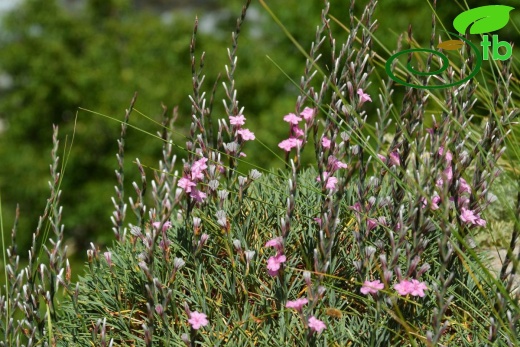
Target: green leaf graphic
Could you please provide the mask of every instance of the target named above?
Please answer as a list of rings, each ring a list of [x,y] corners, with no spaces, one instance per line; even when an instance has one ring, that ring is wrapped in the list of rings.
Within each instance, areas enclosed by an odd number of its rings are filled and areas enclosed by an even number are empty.
[[[463,34],[465,33],[467,28],[473,23],[470,29],[470,34],[482,34],[498,30],[504,27],[509,22],[509,12],[515,8],[503,5],[489,5],[471,9],[461,13],[454,19],[453,24],[454,28],[459,32]]]

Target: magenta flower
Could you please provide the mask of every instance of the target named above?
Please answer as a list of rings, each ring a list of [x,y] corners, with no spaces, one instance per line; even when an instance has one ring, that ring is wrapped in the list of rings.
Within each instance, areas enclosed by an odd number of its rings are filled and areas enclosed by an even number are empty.
[[[288,152],[293,148],[295,148],[299,145],[301,147],[303,141],[302,140],[291,137],[291,138],[284,140],[278,144],[278,147]]]
[[[384,163],[386,163],[386,157],[380,154],[377,154],[378,158]]]
[[[362,207],[360,203],[358,202],[357,201],[354,205],[350,206],[350,210],[351,209],[356,212],[359,213],[361,213],[362,209]]]
[[[255,137],[254,133],[247,129],[241,129],[236,131],[241,136],[244,141],[253,140],[255,139]]]
[[[301,312],[303,306],[307,304],[308,302],[309,301],[305,298],[299,298],[299,299],[292,301],[288,301],[286,305],[286,308],[292,308],[298,311],[299,312]]]
[[[297,116],[293,113],[290,113],[285,116],[284,116],[283,120],[291,124],[296,125],[302,120],[302,118]]]
[[[326,325],[321,321],[317,319],[313,316],[311,316],[308,321],[308,325],[311,330],[316,332],[321,333],[322,330],[326,329]]]
[[[191,325],[193,329],[198,330],[200,327],[208,325],[209,321],[208,323],[207,317],[204,313],[200,313],[196,311],[190,313],[190,317],[188,321]]]
[[[267,267],[268,271],[271,276],[276,276],[279,270],[280,270],[281,264],[285,262],[286,260],[286,256],[282,254],[278,254],[275,256],[271,256],[268,260]]]
[[[323,149],[324,148],[330,148],[331,141],[327,137],[323,137],[321,142],[322,142]]]
[[[384,289],[384,284],[380,282],[380,280],[371,281],[365,280],[360,290],[361,293],[365,295],[369,294],[377,294],[378,290]]]
[[[230,123],[231,125],[235,125],[240,126],[244,125],[245,123],[246,118],[242,115],[237,115],[239,116],[231,116],[229,117]]]
[[[372,101],[370,95],[366,94],[361,88],[359,90],[358,88],[357,94],[358,94],[360,98],[360,102],[363,103],[367,101],[373,102]]]
[[[315,113],[315,110],[311,108],[307,107],[305,107],[303,111],[299,114],[307,121],[310,120],[314,117]]]
[[[191,191],[191,187],[197,186],[196,185],[196,183],[192,182],[189,178],[185,177],[182,177],[178,182],[178,187],[179,187],[186,191],[186,193],[190,193]]]
[[[390,158],[390,162],[391,164],[396,166],[400,166],[400,158],[398,153],[394,151],[395,152],[390,153],[389,158]]]
[[[378,220],[374,218],[369,218],[367,221],[367,227],[368,231],[370,231],[376,228],[378,224]]]

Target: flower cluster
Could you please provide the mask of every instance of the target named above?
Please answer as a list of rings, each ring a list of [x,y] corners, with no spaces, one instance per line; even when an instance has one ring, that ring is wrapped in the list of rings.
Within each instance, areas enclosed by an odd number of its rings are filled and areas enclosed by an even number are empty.
[[[230,123],[236,130],[236,132],[241,138],[244,141],[254,140],[255,136],[253,132],[252,132],[248,129],[242,127],[245,123],[246,117],[245,119],[244,115],[240,114],[241,115],[234,116],[230,116],[229,119]]]
[[[178,181],[177,186],[184,190],[193,199],[198,202],[202,202],[206,198],[206,194],[200,191],[196,187],[198,182],[202,181],[204,177],[204,173],[207,168],[206,163],[208,159],[203,157],[200,159],[195,161],[191,166],[189,172],[185,172],[184,176]]]
[[[460,219],[463,223],[471,225],[484,226],[486,225],[486,221],[480,217],[480,215],[477,211],[469,209],[469,194],[471,194],[472,189],[471,187],[464,178],[460,177],[457,183],[459,195],[456,204],[457,208],[460,212]],[[446,169],[442,173],[441,177],[437,178],[436,183],[436,187],[441,187],[446,183],[451,183],[453,179],[453,171],[452,167],[453,155],[448,149],[444,156],[445,161],[447,165]],[[441,198],[435,195],[432,199],[431,207],[433,210],[438,209]],[[438,151],[439,156],[443,156],[445,147],[441,146]],[[454,201],[453,196],[449,200]],[[424,199],[423,201],[423,207],[424,205]]]
[[[328,157],[328,161],[327,170],[329,171],[324,171],[322,175],[325,181],[326,179],[325,188],[331,190],[335,190],[338,180],[335,176],[334,178],[333,175],[337,170],[347,168],[347,164],[342,162],[332,155]],[[329,146],[331,141],[324,137],[323,136],[322,143],[324,139],[327,139]],[[317,177],[316,181],[321,182],[321,178]]]
[[[377,294],[378,291],[384,289],[384,284],[379,281],[381,280],[368,281],[367,279],[363,284],[360,290],[361,293],[365,295],[370,294]]]
[[[277,275],[282,265],[286,261],[286,257],[283,252],[283,237],[277,237],[270,240],[265,244],[265,247],[274,247],[277,251],[276,255],[269,258],[267,263],[267,267],[269,275],[273,276],[273,277]]]
[[[283,119],[291,125],[290,135],[288,139],[284,140],[278,144],[278,147],[286,151],[286,152],[290,152],[292,148],[301,147],[303,143],[304,130],[300,128],[298,124],[303,119],[309,124],[313,119],[315,114],[315,110],[307,107],[300,113],[301,118],[293,113],[286,114]]]
[[[409,294],[413,296],[415,296],[424,297],[425,295],[424,290],[428,289],[425,283],[419,281],[415,279],[413,279],[409,281],[407,280],[403,280],[399,283],[394,285],[394,287],[399,295],[405,296]]]
[[[404,296],[409,295],[423,297],[425,296],[424,290],[428,289],[425,283],[414,279],[410,280],[403,280],[398,283],[394,285],[394,289],[396,290],[398,294]],[[378,280],[370,281],[366,280],[361,287],[360,292],[365,295],[370,294],[377,294],[379,290],[384,289],[384,284]]]
[[[308,326],[312,332],[316,332],[319,334],[322,330],[326,329],[326,327],[325,323],[313,316],[310,316],[307,322]],[[286,308],[291,308],[296,310],[300,315],[303,319],[303,314],[302,310],[303,306],[307,304],[308,300],[305,298],[301,298],[293,301],[288,301],[286,304]]]

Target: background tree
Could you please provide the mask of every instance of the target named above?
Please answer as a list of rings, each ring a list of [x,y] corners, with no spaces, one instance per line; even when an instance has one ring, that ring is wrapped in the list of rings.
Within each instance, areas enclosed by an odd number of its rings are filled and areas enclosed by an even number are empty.
[[[70,143],[77,111],[76,133],[63,187],[64,220],[68,234],[80,249],[94,239],[103,242],[113,239],[109,219],[112,209],[110,198],[113,194],[116,145],[120,124],[106,118],[77,109],[82,107],[119,119],[123,118],[124,111],[135,91],[139,93],[136,109],[159,122],[163,104],[170,110],[179,105],[178,134],[184,134],[191,119],[190,103],[187,97],[191,90],[189,46],[195,15],[199,16],[199,32],[197,38],[197,56],[206,51],[206,90],[210,91],[218,76],[228,62],[226,49],[231,43],[230,35],[243,1],[205,1],[206,8],[186,7],[171,8],[167,1],[93,0],[80,2],[49,0],[25,0],[20,6],[3,17],[0,26],[0,75],[4,82],[0,84],[0,119],[6,128],[0,135],[0,186],[5,224],[10,225],[16,204],[20,202],[21,212],[20,229],[29,231],[19,234],[21,245],[26,245],[44,205],[48,190],[48,157],[51,147],[52,124],[58,124],[62,135],[67,134]],[[259,140],[248,146],[247,161],[263,167],[280,167],[284,163],[264,149],[263,144],[272,149],[287,135],[287,129],[270,127],[274,119],[294,110],[294,97],[299,91],[289,78],[298,82],[306,60],[259,3],[253,3],[240,38],[236,76],[238,98],[248,120],[248,124]],[[426,46],[429,42],[431,9],[427,1],[400,0],[382,2],[376,11],[379,22],[378,37],[389,49],[396,49],[398,35],[413,26],[415,39]],[[304,49],[308,50],[319,20],[321,2],[288,0],[268,5]],[[145,165],[155,166],[160,153],[161,142],[134,129],[129,129],[126,152],[126,184],[138,179],[133,159],[138,156]],[[443,21],[449,24],[463,7],[460,3],[444,2],[436,5]],[[348,26],[348,3],[340,0],[331,3],[331,14]],[[130,124],[152,133],[160,130],[159,126],[134,113]],[[221,118],[223,92],[220,88],[217,92],[214,116]],[[330,22],[338,38],[347,36],[338,24]],[[175,141],[183,147],[186,139],[180,135]],[[375,42],[373,49],[388,57]],[[323,57],[323,68],[327,70],[327,57]],[[369,93],[374,95],[379,91],[370,88]],[[369,108],[367,113],[372,116],[376,111]],[[517,21],[518,17],[513,11],[512,20]],[[508,39],[516,38],[509,33]]]

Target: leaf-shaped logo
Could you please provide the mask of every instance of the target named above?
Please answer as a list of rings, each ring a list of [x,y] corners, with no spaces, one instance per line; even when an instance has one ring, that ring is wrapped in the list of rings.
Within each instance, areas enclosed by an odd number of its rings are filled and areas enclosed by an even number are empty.
[[[489,5],[471,9],[461,13],[454,19],[453,24],[454,28],[459,32],[463,34],[465,33],[467,28],[471,25],[470,34],[482,34],[498,30],[504,27],[509,22],[509,12],[515,8],[503,5]]]

